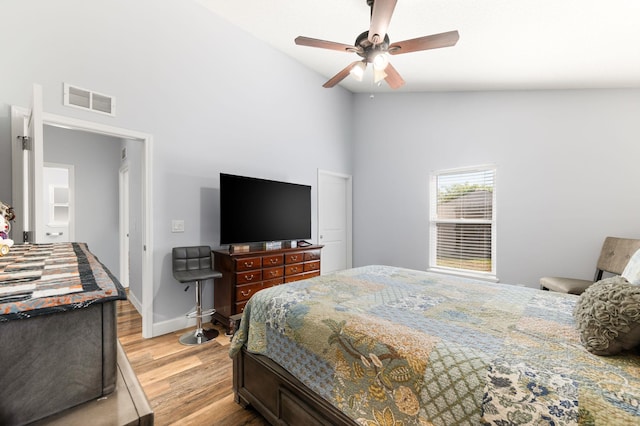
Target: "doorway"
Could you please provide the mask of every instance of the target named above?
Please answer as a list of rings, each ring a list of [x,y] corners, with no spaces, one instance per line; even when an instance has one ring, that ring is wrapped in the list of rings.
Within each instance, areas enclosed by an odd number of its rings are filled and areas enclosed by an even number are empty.
[[[67,240],[63,229],[50,229],[48,210],[51,208],[44,202],[42,211],[46,219],[40,228],[36,227],[36,234],[34,242],[77,241],[87,243],[89,248],[100,260],[121,282],[128,278],[120,274],[120,235],[118,231],[122,224],[119,221],[119,194],[118,173],[122,163],[120,151],[124,141],[119,138],[44,124],[43,129],[43,158],[45,162],[67,163],[74,166],[76,181],[74,191],[75,207],[74,211],[75,237]],[[46,201],[50,190],[47,186],[43,186],[42,194]],[[135,291],[135,296],[140,297],[139,291]],[[61,211],[65,206],[59,206]],[[61,224],[59,220],[55,224]]]
[[[12,106],[12,139],[13,143],[26,135],[32,135],[30,159],[26,160],[19,155],[14,156],[14,200],[17,193],[21,198],[29,197],[38,201],[33,209],[36,213],[42,210],[42,206],[38,206],[42,197],[37,195],[42,193],[42,178],[30,179],[34,183],[25,184],[23,177],[15,178],[16,170],[22,171],[22,164],[33,163],[31,173],[41,176],[43,167],[43,142],[35,137],[43,135],[42,126],[47,125],[91,134],[107,136],[124,140],[133,141],[140,146],[140,161],[136,167],[140,170],[140,252],[139,256],[140,272],[140,302],[136,305],[142,317],[142,335],[146,338],[153,337],[153,264],[152,251],[147,248],[152,247],[151,186],[152,169],[151,164],[152,136],[141,132],[109,126],[97,123],[36,111],[35,105],[31,110],[24,108]],[[36,224],[28,230],[39,229],[43,226]],[[35,214],[31,215],[41,222],[41,215]],[[40,129],[34,132],[27,129],[34,126]],[[15,203],[20,206],[29,204],[27,203]],[[117,228],[116,235],[120,234]],[[36,92],[33,99],[37,98]]]

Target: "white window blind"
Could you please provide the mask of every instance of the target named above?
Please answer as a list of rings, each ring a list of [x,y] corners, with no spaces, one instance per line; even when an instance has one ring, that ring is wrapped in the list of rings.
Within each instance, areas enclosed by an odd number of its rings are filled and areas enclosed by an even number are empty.
[[[433,173],[431,177],[430,224],[430,269],[442,270],[480,276],[495,279],[495,167],[484,166],[471,168],[451,170]]]

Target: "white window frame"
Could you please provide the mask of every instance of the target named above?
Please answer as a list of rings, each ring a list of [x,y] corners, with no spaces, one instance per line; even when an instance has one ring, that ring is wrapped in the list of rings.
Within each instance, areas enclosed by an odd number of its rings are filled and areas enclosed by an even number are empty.
[[[496,249],[497,243],[497,212],[496,197],[497,167],[491,164],[434,171],[430,172],[429,221],[429,271],[482,279],[489,281],[498,282],[496,265],[497,265]],[[442,219],[437,217],[438,195],[437,181],[439,176],[457,174],[464,174],[485,171],[493,171],[492,200],[492,215],[491,219]],[[466,224],[479,223],[491,225],[491,271],[487,272],[451,267],[441,266],[437,265],[437,248],[438,244],[437,237],[437,223],[457,223]]]

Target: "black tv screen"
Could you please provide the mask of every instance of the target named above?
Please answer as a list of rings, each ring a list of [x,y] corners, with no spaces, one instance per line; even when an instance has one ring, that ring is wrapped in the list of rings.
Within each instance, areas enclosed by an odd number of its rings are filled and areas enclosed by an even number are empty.
[[[311,186],[221,173],[220,178],[220,244],[235,244],[307,239],[311,238]]]

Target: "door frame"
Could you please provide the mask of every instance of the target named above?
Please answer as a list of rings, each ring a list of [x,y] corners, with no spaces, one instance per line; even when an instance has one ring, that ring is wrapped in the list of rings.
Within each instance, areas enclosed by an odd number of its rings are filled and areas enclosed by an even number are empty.
[[[317,234],[319,240],[321,233],[321,217],[320,219],[321,211],[320,207],[321,193],[321,176],[328,176],[340,178],[345,181],[346,197],[346,212],[345,212],[347,220],[346,227],[346,264],[347,268],[351,268],[353,264],[353,255],[352,251],[353,243],[352,211],[353,213],[352,184],[352,176],[346,174],[319,169],[318,168],[317,175]]]
[[[130,249],[129,233],[130,223],[130,207],[129,203],[130,199],[129,184],[129,165],[125,164],[119,168],[119,215],[120,265],[120,278],[124,287],[128,288],[130,284],[129,276],[130,272],[129,261],[130,257],[129,253]]]
[[[147,338],[153,337],[153,231],[153,218],[151,213],[153,188],[152,187],[152,169],[153,135],[146,133],[102,124],[54,114],[42,112],[42,124],[47,125],[61,127],[68,129],[100,134],[117,138],[135,140],[143,142],[142,171],[142,184],[143,188],[142,211],[143,250],[142,259],[142,299],[141,303],[142,329],[142,337]],[[22,120],[22,128],[29,117],[30,109],[12,105],[12,120]],[[12,121],[12,139],[16,139],[18,135],[19,122]]]

